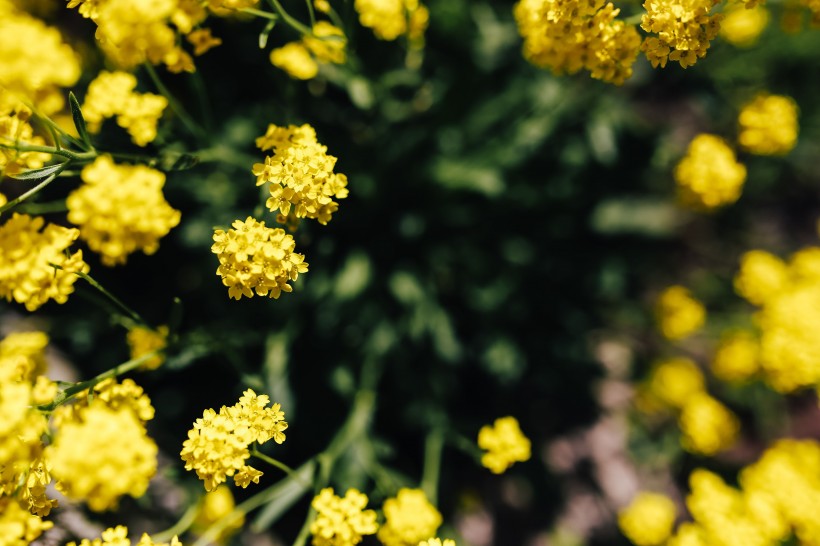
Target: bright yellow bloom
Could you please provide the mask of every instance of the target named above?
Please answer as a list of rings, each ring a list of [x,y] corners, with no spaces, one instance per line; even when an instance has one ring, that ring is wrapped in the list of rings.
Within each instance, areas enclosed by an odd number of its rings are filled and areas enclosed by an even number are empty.
[[[254,164],[252,171],[257,178],[257,185],[270,184],[269,189],[270,196],[265,205],[273,212],[280,211],[282,216],[286,218],[291,215],[297,218],[308,218],[315,219],[324,225],[328,223],[340,204],[333,199],[342,199],[348,197],[347,178],[344,174],[333,172],[337,158],[327,154],[327,147],[319,143],[312,127],[305,125],[301,127],[291,126],[284,128],[271,124],[268,128],[266,135],[257,140],[257,145],[264,149],[273,148],[274,155],[266,157],[264,163]]]
[[[44,520],[20,507],[15,499],[0,496],[0,546],[27,546],[45,531],[53,527],[53,522]]]
[[[502,473],[516,462],[523,462],[529,460],[531,453],[531,444],[529,440],[520,429],[518,421],[513,417],[509,416],[496,419],[492,426],[486,425],[481,428],[478,435],[478,447],[488,451],[482,457],[481,461],[483,466],[498,474]]]
[[[735,382],[747,380],[754,376],[759,370],[758,356],[759,352],[759,345],[757,339],[749,333],[741,331],[724,336],[717,349],[710,369],[716,377],[724,381]]]
[[[200,508],[191,530],[197,534],[203,534],[210,526],[234,511],[235,505],[234,498],[230,488],[226,485],[221,485],[212,491],[206,493],[200,503]],[[244,515],[240,513],[239,517],[234,517],[215,539],[219,543],[224,544],[238,531],[242,529],[245,521]]]
[[[50,299],[63,304],[73,291],[73,285],[78,278],[75,273],[88,271],[89,267],[83,260],[81,249],[69,255],[65,252],[80,234],[78,230],[50,224],[41,232],[44,222],[43,218],[14,213],[0,228],[0,296],[9,301],[13,300],[26,306],[27,310],[34,311]]]
[[[131,543],[128,537],[128,531],[127,527],[121,525],[113,528],[109,528],[102,532],[101,538],[92,540],[86,539],[81,540],[79,545],[75,542],[70,542],[65,546],[130,546]],[[136,546],[182,546],[181,542],[178,540],[177,535],[173,537],[170,543],[162,543],[153,541],[148,534],[144,533]]]
[[[422,490],[401,488],[395,498],[387,499],[383,506],[385,522],[378,532],[378,539],[386,546],[417,546],[420,541],[435,535],[442,522],[442,517],[439,511],[430,503]]]
[[[308,80],[314,78],[318,73],[318,64],[310,54],[306,46],[300,42],[289,42],[283,46],[272,50],[270,56],[270,61],[274,66],[283,70],[293,77],[302,80]]]
[[[701,328],[705,322],[706,312],[702,303],[691,296],[690,292],[684,286],[673,285],[662,292],[657,301],[655,309],[655,313],[659,328],[664,337],[671,340],[679,340],[689,336]]]
[[[642,18],[641,26],[646,32],[656,34],[645,39],[642,48],[653,67],[665,67],[668,60],[677,61],[684,68],[693,65],[698,59],[705,56],[711,41],[717,34],[720,27],[721,15],[710,15],[709,12],[716,2],[712,0],[646,0],[643,5],[646,11]]]
[[[166,176],[161,172],[142,165],[118,165],[108,156],[99,156],[94,162],[84,167],[81,173],[84,184],[68,196],[66,203],[69,210],[67,219],[80,227],[80,237],[87,242],[91,249],[101,254],[102,263],[109,266],[126,263],[128,255],[138,250],[148,255],[155,253],[159,247],[159,240],[180,222],[180,213],[168,204],[162,192]]]
[[[248,388],[235,406],[227,407],[223,406],[218,413],[211,409],[204,410],[202,418],[197,419],[188,434],[188,439],[184,441],[181,456],[187,470],[195,470],[199,478],[203,480],[207,491],[212,491],[229,476],[234,476],[234,482],[245,488],[251,481],[258,483],[261,472],[245,464],[250,455],[248,448],[254,442],[261,444],[271,439],[280,444],[285,441],[284,431],[288,426],[278,403],[266,408],[270,398],[266,395],[258,395],[252,390]]]
[[[721,403],[704,392],[692,395],[682,407],[678,420],[682,435],[681,444],[688,451],[708,455],[712,455],[732,446],[737,438],[740,426],[738,419],[732,412]]]
[[[317,513],[316,517],[311,524],[310,531],[313,536],[312,545],[317,546],[353,546],[361,542],[364,535],[372,535],[377,531],[376,514],[373,510],[365,510],[368,500],[367,496],[355,489],[348,489],[343,498],[336,496],[331,488],[324,488],[312,501],[311,506]]]
[[[53,443],[45,449],[45,455],[52,465],[52,472],[58,483],[58,489],[70,498],[85,501],[93,511],[102,511],[116,507],[120,496],[127,494],[135,498],[142,496],[157,468],[157,445],[147,436],[144,426],[130,407],[111,408],[105,400],[95,399],[84,408],[74,414],[74,419],[66,420],[58,426]]]
[[[143,424],[153,419],[155,414],[155,410],[150,399],[141,387],[135,383],[132,379],[128,378],[119,383],[113,378],[108,378],[94,386],[91,393],[87,390],[82,392],[77,395],[73,404],[67,405],[62,405],[56,409],[53,415],[54,424],[60,427],[64,421],[75,421],[82,420],[82,414],[88,407],[91,400],[101,400],[109,409],[116,410],[123,408],[131,410],[136,418]]]
[[[0,144],[9,145],[45,145],[45,141],[40,137],[34,135],[33,128],[30,123],[31,111],[0,88]],[[40,168],[51,159],[51,155],[38,152],[23,152],[9,148],[0,148],[0,180],[4,173],[15,174],[23,170]],[[4,204],[7,199],[3,196]]]
[[[703,374],[698,366],[691,359],[678,357],[660,361],[654,365],[647,382],[648,390],[660,401],[673,408],[680,409],[692,396],[705,391],[705,382]]]
[[[201,56],[209,50],[222,44],[222,39],[212,36],[210,28],[202,28],[189,33],[186,38],[194,47],[194,56]]]
[[[46,371],[45,350],[49,340],[45,333],[36,331],[20,332],[11,333],[0,342],[0,368],[8,371],[0,372],[0,379],[11,379],[15,381],[22,381],[33,382],[37,376],[41,376]],[[13,372],[9,366],[14,367]]]
[[[676,166],[674,176],[678,186],[681,203],[694,208],[710,209],[733,203],[739,198],[746,178],[746,167],[737,161],[734,153],[724,140],[714,135],[700,134],[693,139],[689,145],[686,156]]]
[[[127,334],[127,341],[130,348],[130,353],[131,359],[135,359],[150,352],[164,348],[167,342],[167,338],[169,331],[167,326],[162,325],[155,330],[150,329],[140,326],[136,326],[130,329]],[[159,353],[142,364],[141,368],[148,370],[156,369],[164,362],[165,358],[163,354]]]
[[[641,40],[635,27],[615,18],[620,13],[613,4],[600,0],[585,2],[578,0],[521,0],[515,5],[514,12],[519,31],[524,40],[523,52],[526,59],[536,66],[550,69],[557,74],[573,74],[583,69],[588,70],[593,78],[620,85],[632,75],[632,67],[639,51]]]
[[[760,5],[750,8],[735,3],[724,11],[724,17],[721,23],[720,36],[728,42],[738,47],[749,47],[754,45],[767,25],[770,17],[768,10]]]
[[[425,541],[421,541],[417,546],[456,546],[456,542],[451,539],[446,539],[442,542],[440,538],[431,538]]]
[[[761,93],[743,107],[738,118],[739,128],[738,142],[746,150],[757,155],[783,155],[792,150],[796,144],[798,135],[798,107],[794,100],[788,96],[772,95]]]
[[[291,292],[292,288],[287,281],[298,279],[298,274],[308,272],[308,263],[304,262],[304,255],[295,253],[295,240],[281,228],[267,228],[264,223],[249,217],[244,221],[236,220],[228,231],[216,230],[211,251],[218,255],[220,264],[216,273],[222,277],[223,284],[229,288],[229,297],[239,300],[242,296],[253,297],[254,292],[258,295],[277,299],[282,292]]]
[[[735,291],[754,305],[762,305],[769,299],[777,296],[787,287],[789,273],[787,265],[779,258],[767,252],[757,250],[753,250],[742,255],[740,269],[734,280]]]
[[[664,495],[650,492],[641,492],[636,496],[628,507],[620,511],[618,515],[618,523],[621,530],[632,543],[638,546],[653,546],[661,544],[669,538],[672,532],[676,514],[676,509],[673,501]]]
[[[372,29],[377,38],[384,40],[392,41],[403,35],[407,35],[411,38],[421,38],[426,27],[429,14],[426,7],[422,5],[416,0],[355,0],[354,8],[359,15],[360,25]]]
[[[347,40],[342,29],[339,28],[326,21],[319,21],[313,27],[311,36],[304,36],[303,41],[304,45],[313,55],[318,62],[325,63],[343,64],[346,60],[346,50]]]

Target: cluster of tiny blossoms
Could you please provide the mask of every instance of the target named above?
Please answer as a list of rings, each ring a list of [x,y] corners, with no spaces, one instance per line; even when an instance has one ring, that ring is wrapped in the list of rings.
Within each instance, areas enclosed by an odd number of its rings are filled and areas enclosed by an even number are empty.
[[[326,21],[319,21],[312,27],[312,34],[303,36],[301,40],[288,43],[281,47],[272,50],[270,56],[271,64],[285,71],[292,77],[303,80],[313,79],[318,73],[320,64],[330,63],[337,64],[343,64],[346,60],[346,49],[347,39],[341,29]]]
[[[688,337],[703,326],[706,316],[706,310],[702,303],[693,297],[687,288],[679,285],[674,285],[665,289],[659,296],[655,306],[655,313],[658,326],[665,339],[678,340]]]
[[[674,175],[678,186],[680,201],[687,206],[698,209],[710,209],[733,203],[740,197],[747,173],[744,165],[738,162],[733,151],[723,139],[714,135],[700,134],[690,142],[686,155],[675,168]]]
[[[161,172],[142,165],[118,165],[108,156],[99,156],[94,162],[83,168],[81,176],[84,183],[67,197],[68,220],[80,227],[80,237],[87,242],[90,248],[100,254],[104,264],[110,266],[126,263],[128,255],[140,249],[149,256],[158,250],[160,239],[180,222],[180,213],[168,204],[162,192],[166,176]]]
[[[30,109],[12,97],[12,95],[0,88],[0,144],[11,146],[20,145],[45,145],[43,137],[36,136],[30,123],[31,113]],[[15,174],[26,169],[35,169],[43,166],[50,156],[39,152],[19,151],[13,148],[0,147],[0,178],[5,174]]]
[[[749,47],[754,45],[769,22],[770,15],[767,9],[761,6],[748,7],[739,2],[728,4],[724,10],[720,28],[720,36],[726,41],[738,47]]]
[[[743,106],[738,118],[739,128],[738,143],[746,150],[757,155],[784,155],[793,149],[796,143],[798,134],[798,108],[794,100],[786,96],[763,93],[758,95],[751,101]]]
[[[419,542],[435,535],[442,522],[442,517],[439,511],[431,504],[422,490],[417,489],[401,488],[395,498],[387,499],[383,506],[385,521],[378,531],[377,537],[386,546],[417,546]]]
[[[362,26],[372,29],[376,37],[383,40],[394,40],[405,34],[411,42],[421,40],[429,20],[428,9],[417,0],[355,0],[354,8],[359,15],[359,20]]]
[[[555,74],[575,73],[583,69],[588,70],[594,78],[619,85],[632,75],[632,66],[639,51],[641,40],[635,27],[617,19],[620,10],[604,0],[583,1],[579,0],[521,0],[513,10],[520,34],[524,39],[523,53],[526,59],[537,66],[551,69]]]
[[[705,56],[711,42],[716,36],[720,27],[721,14],[710,14],[711,8],[719,2],[715,0],[646,0],[643,5],[646,12],[642,17],[641,27],[646,31],[657,35],[646,38],[641,48],[653,66],[664,67],[669,60],[679,62],[683,68],[693,65],[700,58]]]
[[[481,428],[478,435],[478,447],[487,451],[481,458],[482,465],[489,469],[496,474],[501,474],[516,462],[523,462],[529,460],[531,453],[531,442],[521,431],[518,421],[512,416],[496,419],[492,426],[488,425]]]
[[[73,541],[68,543],[67,546],[130,546],[131,542],[128,536],[128,528],[120,525],[103,531],[100,538],[91,540],[87,539],[83,539],[79,544]],[[170,543],[163,543],[153,541],[148,534],[144,533],[136,546],[182,546],[181,542],[178,540],[177,535],[173,537]]]
[[[145,146],[156,138],[158,121],[168,104],[167,99],[160,95],[136,92],[137,80],[134,75],[124,72],[107,72],[103,71],[90,83],[82,108],[83,115],[91,132],[98,132],[104,120],[116,116],[117,124],[128,131],[134,143],[140,146]]]
[[[807,544],[813,544],[820,528],[820,516],[815,508],[815,502],[820,496],[820,445],[814,441],[781,440],[769,448],[758,461],[742,469],[739,475],[739,488],[729,486],[717,475],[701,468],[692,472],[689,479],[691,492],[686,499],[686,505],[693,521],[680,524],[673,534],[674,504],[660,495],[641,494],[619,517],[622,532],[637,546],[681,546],[715,544],[730,546],[769,546],[796,541]]]
[[[232,475],[236,484],[244,488],[252,482],[258,483],[263,473],[245,463],[250,456],[249,446],[255,443],[262,444],[272,439],[279,444],[285,441],[285,431],[288,425],[278,403],[266,408],[270,401],[268,395],[258,395],[249,388],[243,394],[238,403],[229,407],[223,406],[218,413],[211,409],[204,410],[202,418],[196,420],[183,445],[181,456],[187,470],[195,470],[198,477],[204,481],[205,489],[210,492]]]
[[[363,536],[375,534],[378,527],[374,510],[365,510],[368,500],[367,496],[355,489],[348,489],[343,498],[335,495],[332,488],[324,488],[312,501],[311,506],[316,512],[316,516],[310,527],[310,531],[313,536],[312,545],[317,546],[353,546],[361,542]]]

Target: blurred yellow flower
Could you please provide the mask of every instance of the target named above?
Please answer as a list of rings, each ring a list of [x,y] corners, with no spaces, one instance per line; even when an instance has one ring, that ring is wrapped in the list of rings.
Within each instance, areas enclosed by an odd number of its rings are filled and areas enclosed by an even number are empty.
[[[754,154],[763,155],[783,155],[792,150],[796,144],[799,130],[798,121],[798,108],[796,103],[791,97],[761,93],[752,100],[744,105],[738,117],[739,129],[738,141],[742,148]]]
[[[665,289],[660,295],[655,306],[655,315],[661,333],[669,340],[679,340],[687,337],[701,328],[705,322],[706,314],[704,305],[692,296],[688,289],[679,285],[674,285]]]
[[[618,513],[618,525],[625,536],[637,546],[656,546],[666,541],[671,536],[676,514],[675,504],[669,498],[662,494],[647,492],[640,492],[627,507]]]

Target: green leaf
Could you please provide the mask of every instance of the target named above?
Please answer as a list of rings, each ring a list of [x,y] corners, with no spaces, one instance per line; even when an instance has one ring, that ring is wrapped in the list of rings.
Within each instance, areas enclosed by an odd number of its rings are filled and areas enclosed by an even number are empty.
[[[18,180],[29,180],[45,178],[65,168],[66,162],[35,169],[29,170],[16,174],[7,174],[8,177]]]
[[[83,117],[79,103],[73,92],[69,92],[69,102],[75,127],[83,143],[89,148],[93,149],[84,117]]]
[[[159,159],[159,165],[162,170],[167,172],[174,171],[187,170],[196,166],[199,162],[199,158],[195,155],[187,153],[167,152],[161,155]]]
[[[264,49],[267,44],[269,35],[275,26],[276,22],[275,20],[270,20],[263,30],[259,36],[259,48]]]

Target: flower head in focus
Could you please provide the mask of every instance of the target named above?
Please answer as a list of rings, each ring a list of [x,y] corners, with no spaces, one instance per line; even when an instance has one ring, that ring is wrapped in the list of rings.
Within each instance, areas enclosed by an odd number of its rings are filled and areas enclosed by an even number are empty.
[[[421,541],[435,535],[442,522],[442,517],[439,511],[431,504],[422,490],[417,489],[401,488],[396,497],[385,500],[383,508],[385,522],[378,531],[378,539],[386,546],[415,546]]]
[[[355,489],[348,489],[344,497],[338,497],[331,488],[324,488],[312,501],[311,506],[317,513],[316,517],[311,524],[310,531],[313,537],[312,544],[316,546],[354,546],[362,541],[363,536],[374,534],[378,528],[375,511],[365,509],[369,497]]]

